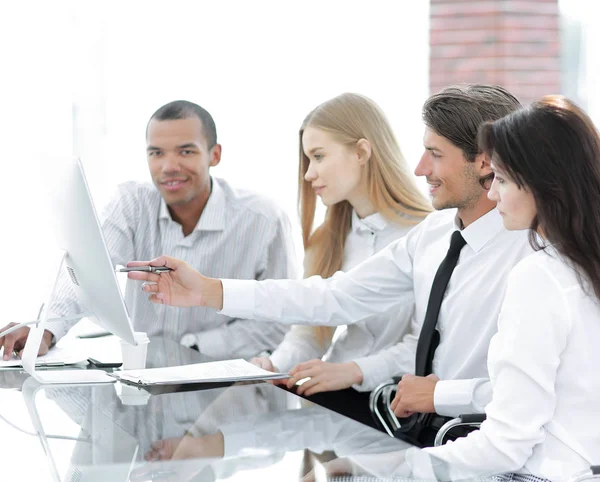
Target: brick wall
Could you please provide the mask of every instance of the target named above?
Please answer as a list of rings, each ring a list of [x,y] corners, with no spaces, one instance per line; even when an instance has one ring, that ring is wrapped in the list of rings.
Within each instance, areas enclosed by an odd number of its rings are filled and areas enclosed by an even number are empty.
[[[468,82],[499,84],[507,88],[525,103],[547,94],[558,93],[560,89],[560,45],[558,0],[430,0],[430,90],[433,94],[449,84]]]

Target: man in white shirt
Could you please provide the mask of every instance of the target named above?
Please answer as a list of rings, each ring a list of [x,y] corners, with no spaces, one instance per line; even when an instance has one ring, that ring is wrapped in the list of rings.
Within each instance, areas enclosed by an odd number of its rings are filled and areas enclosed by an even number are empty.
[[[297,273],[289,218],[274,202],[255,193],[232,188],[226,181],[210,176],[209,169],[220,162],[222,147],[217,142],[216,128],[212,116],[202,107],[187,101],[174,101],[158,109],[151,117],[146,132],[148,165],[154,184],[127,182],[118,187],[117,195],[106,209],[103,231],[113,263],[123,265],[132,258],[154,257],[165,252],[184,259],[194,267],[213,276],[243,279],[294,278]],[[240,320],[203,308],[181,309],[151,305],[137,284],[127,282],[125,300],[136,330],[147,332],[149,336],[164,336],[190,346],[196,345],[206,355],[215,358],[250,357],[275,348],[283,339],[288,327],[275,323],[267,324]],[[65,277],[50,308],[50,317],[58,317],[80,313],[85,310],[76,303],[76,297]],[[40,351],[41,355],[68,331],[73,324],[49,322]],[[13,348],[21,350],[30,329],[23,328],[0,341],[9,357]]]
[[[152,264],[173,264],[177,271],[164,275],[129,273],[130,278],[158,282],[143,289],[156,293],[150,300],[160,303],[184,306],[200,305],[214,308],[230,316],[282,322],[288,324],[339,325],[356,323],[378,313],[394,310],[403,305],[415,303],[415,313],[411,333],[400,343],[381,352],[396,367],[398,375],[415,373],[415,361],[420,333],[427,313],[436,274],[447,254],[453,233],[458,232],[463,241],[449,283],[441,288],[440,308],[433,313],[435,331],[439,333],[439,345],[430,343],[429,376],[405,376],[399,385],[397,415],[406,417],[414,413],[428,413],[449,416],[482,411],[492,397],[486,363],[489,341],[497,329],[497,320],[508,274],[516,263],[531,252],[525,233],[505,231],[499,212],[486,196],[492,177],[489,160],[477,147],[477,129],[482,123],[500,118],[520,107],[518,100],[504,89],[495,86],[473,85],[450,87],[428,99],[422,109],[426,128],[424,138],[425,151],[414,173],[427,178],[433,205],[439,211],[430,215],[407,235],[348,272],[337,274],[326,280],[314,277],[299,281],[243,281],[208,278],[186,269],[184,264],[166,257],[157,258]],[[400,436],[420,445],[430,445],[443,417],[431,416],[422,423],[427,430]],[[366,383],[373,387],[382,380],[358,377],[355,384]]]

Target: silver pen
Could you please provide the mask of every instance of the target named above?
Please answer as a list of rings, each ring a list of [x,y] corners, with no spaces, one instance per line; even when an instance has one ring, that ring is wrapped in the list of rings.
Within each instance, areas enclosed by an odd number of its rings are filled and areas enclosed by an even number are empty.
[[[117,271],[122,272],[126,272],[137,271],[146,272],[159,273],[165,272],[172,271],[172,269],[166,266],[139,266],[137,267],[128,267],[122,268]]]

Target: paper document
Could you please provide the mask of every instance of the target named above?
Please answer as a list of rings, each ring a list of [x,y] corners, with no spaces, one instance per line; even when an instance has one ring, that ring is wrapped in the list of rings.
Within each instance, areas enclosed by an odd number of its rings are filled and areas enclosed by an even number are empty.
[[[77,349],[71,345],[67,347],[60,347],[56,346],[50,349],[47,354],[38,357],[36,361],[36,366],[60,366],[76,364],[83,362],[87,362],[87,356],[81,349]],[[3,349],[0,349],[0,368],[17,367],[22,366],[22,361],[13,354],[10,360],[5,361],[2,359],[4,354]]]
[[[188,383],[216,383],[278,379],[288,378],[289,374],[269,372],[242,359],[209,362],[172,367],[117,371],[108,374],[122,381],[139,385],[183,384]]]

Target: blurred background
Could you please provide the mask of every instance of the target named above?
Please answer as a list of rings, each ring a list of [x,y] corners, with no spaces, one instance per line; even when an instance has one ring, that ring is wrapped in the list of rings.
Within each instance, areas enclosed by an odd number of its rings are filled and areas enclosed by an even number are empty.
[[[2,141],[4,182],[0,197],[2,271],[0,324],[33,318],[47,293],[57,255],[52,236],[52,212],[45,212],[38,165],[56,156],[75,155],[82,158],[97,208],[101,211],[119,183],[130,179],[148,181],[144,132],[149,117],[158,107],[172,100],[185,99],[201,104],[214,116],[223,150],[222,163],[212,172],[236,185],[267,193],[286,209],[294,225],[299,258],[301,249],[296,209],[298,129],[305,115],[318,104],[347,90],[364,94],[378,102],[390,119],[409,164],[414,167],[421,156],[423,127],[419,111],[427,96],[452,83],[469,82],[504,84],[525,103],[545,94],[564,93],[574,99],[600,123],[600,64],[593,55],[600,44],[600,3],[581,0],[362,0],[306,0],[299,2],[226,0],[160,1],[143,0],[55,1],[4,2],[0,8],[1,81],[0,98],[0,137]]]

